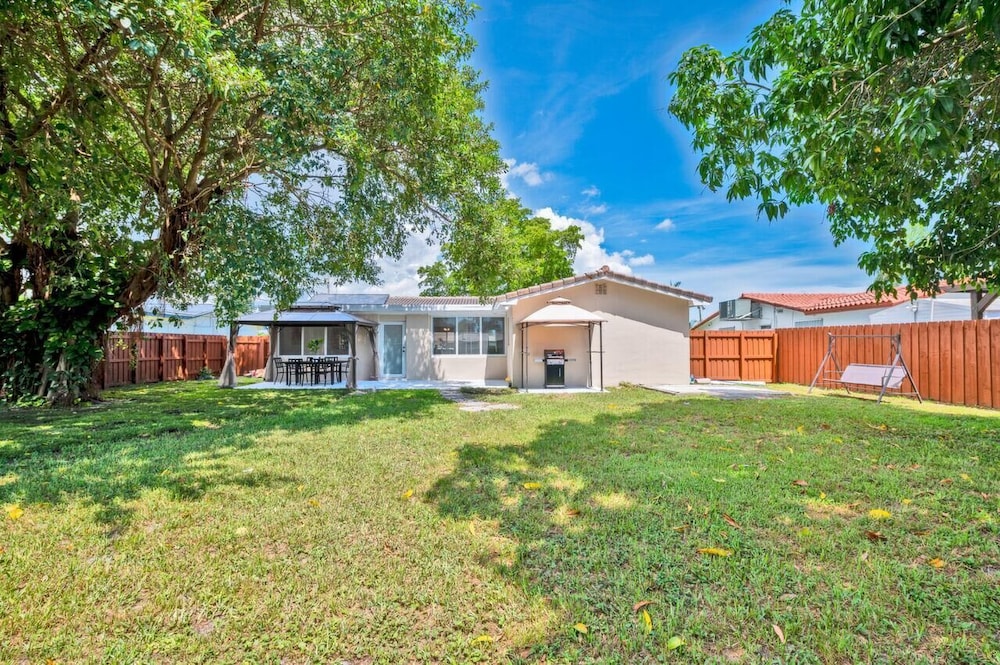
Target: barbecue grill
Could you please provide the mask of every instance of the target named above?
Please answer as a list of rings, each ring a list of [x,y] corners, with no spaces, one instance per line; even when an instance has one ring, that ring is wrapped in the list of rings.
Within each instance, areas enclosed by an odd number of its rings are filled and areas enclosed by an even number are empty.
[[[563,349],[546,349],[544,353],[543,361],[545,366],[545,388],[560,388],[565,387],[565,353]]]

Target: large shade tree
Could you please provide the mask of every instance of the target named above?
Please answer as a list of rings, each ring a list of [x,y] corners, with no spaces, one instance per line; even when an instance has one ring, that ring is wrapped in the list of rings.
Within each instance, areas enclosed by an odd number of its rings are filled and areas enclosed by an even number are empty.
[[[484,208],[495,204],[500,163],[497,146],[479,117],[481,84],[466,62],[473,45],[465,30],[472,8],[463,0],[7,0],[0,15],[0,366],[3,395],[10,400],[33,394],[68,400],[87,390],[104,332],[116,321],[133,319],[152,295],[178,299],[216,295],[221,317],[234,316],[259,292],[288,304],[317,273],[344,279],[375,279],[374,257],[399,255],[409,232],[430,229],[443,242],[473,242],[485,252],[498,236]],[[487,262],[468,272],[473,279],[487,279],[493,264]]]
[[[899,282],[933,294],[945,283],[975,284],[994,291],[1000,289],[1000,10],[997,3],[980,0],[805,0],[798,12],[784,8],[753,30],[745,47],[727,55],[707,45],[688,50],[670,79],[677,87],[669,110],[694,133],[694,147],[701,152],[698,175],[713,190],[724,189],[729,199],[757,198],[760,212],[770,219],[783,217],[793,205],[824,203],[834,239],[858,238],[871,244],[858,263],[871,275],[875,292],[890,292]]]
[[[493,233],[488,242],[480,242],[482,238],[465,238],[457,236],[442,245],[442,257],[433,264],[419,268],[421,295],[436,296],[471,294],[485,296],[501,294],[514,290],[567,277],[573,275],[573,262],[584,238],[579,226],[571,225],[564,229],[553,229],[547,219],[534,216],[516,200],[498,192],[495,206],[479,207],[480,212],[492,218],[482,223],[468,226],[470,230],[488,229]],[[499,267],[484,278],[479,266],[485,264]]]

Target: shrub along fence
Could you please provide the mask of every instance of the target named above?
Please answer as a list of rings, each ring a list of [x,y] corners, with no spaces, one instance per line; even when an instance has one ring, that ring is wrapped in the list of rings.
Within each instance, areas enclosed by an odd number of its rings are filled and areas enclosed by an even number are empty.
[[[900,335],[903,358],[915,380],[920,393],[924,398],[947,403],[1000,409],[1000,320],[970,320],[906,324],[869,325],[784,329],[769,331],[712,331],[691,333],[691,372],[694,376],[726,380],[759,380],[810,385],[827,351],[829,335]],[[888,340],[845,337],[837,340],[837,354],[842,368],[851,363],[884,364],[890,361]],[[912,391],[907,380],[900,389],[904,392]]]
[[[108,335],[105,345],[104,359],[98,366],[95,379],[102,389],[116,386],[191,379],[196,378],[206,367],[217,377],[226,359],[227,337],[219,335],[195,335],[152,333],[116,333]],[[236,359],[237,373],[242,375],[264,367],[268,353],[269,341],[266,337],[240,336],[237,340]]]

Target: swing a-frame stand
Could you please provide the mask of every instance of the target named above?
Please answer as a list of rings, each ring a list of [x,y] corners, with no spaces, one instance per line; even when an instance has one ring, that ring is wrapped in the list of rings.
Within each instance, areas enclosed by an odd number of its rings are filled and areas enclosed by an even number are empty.
[[[914,395],[922,402],[917,386],[902,356],[901,339],[900,334],[880,335],[838,335],[828,332],[828,348],[809,388],[810,393],[818,382],[841,384],[849,394],[851,386],[870,386],[880,389],[878,400],[879,404],[888,390],[899,391],[905,378],[909,380],[914,392],[905,393],[901,392],[894,393],[902,395]],[[843,366],[837,354],[837,339],[880,339],[889,341],[888,363],[882,365],[854,363]]]

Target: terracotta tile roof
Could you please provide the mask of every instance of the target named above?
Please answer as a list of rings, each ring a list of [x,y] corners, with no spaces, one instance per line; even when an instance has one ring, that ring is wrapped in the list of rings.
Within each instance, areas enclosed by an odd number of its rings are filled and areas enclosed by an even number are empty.
[[[706,295],[669,286],[640,278],[611,271],[609,267],[604,266],[598,270],[542,284],[535,285],[510,292],[496,297],[496,302],[505,302],[518,299],[527,296],[558,290],[563,288],[601,279],[607,279],[642,287],[683,298],[711,303],[712,297]]]
[[[884,296],[878,301],[872,292],[842,293],[743,293],[740,298],[796,310],[806,313],[817,313],[888,307],[905,302],[910,300],[905,287],[898,287],[894,296],[892,294]]]
[[[472,296],[389,296],[385,304],[388,306],[398,306],[407,307],[416,306],[477,305],[484,304],[478,297]]]

